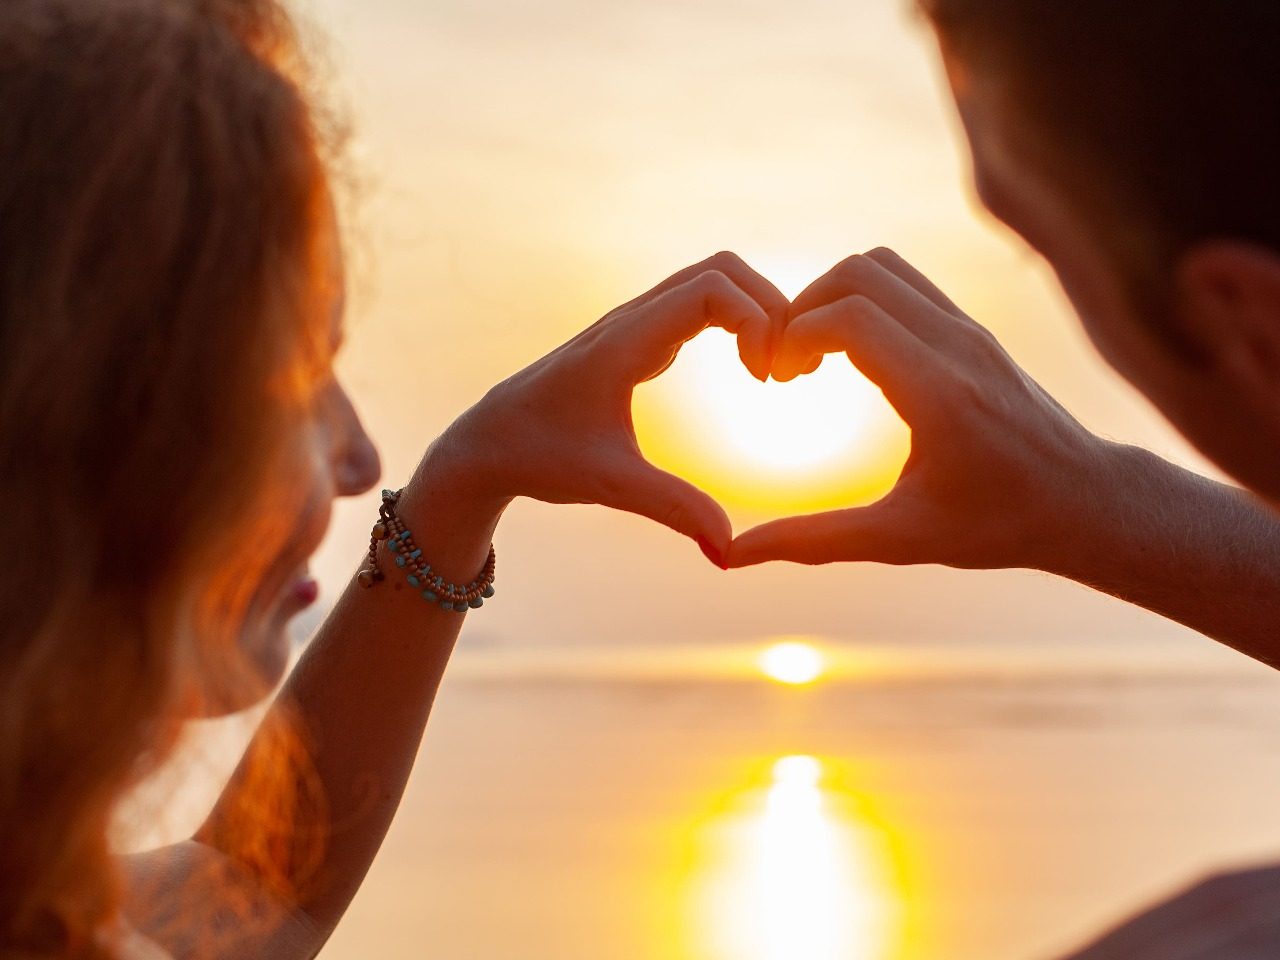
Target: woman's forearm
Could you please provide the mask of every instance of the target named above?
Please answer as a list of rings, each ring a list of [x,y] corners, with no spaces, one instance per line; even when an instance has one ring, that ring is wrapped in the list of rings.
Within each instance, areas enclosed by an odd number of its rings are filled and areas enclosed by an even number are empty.
[[[301,900],[293,905],[327,938],[362,881],[396,812],[415,759],[434,697],[465,616],[425,602],[385,560],[386,580],[369,590],[351,581],[278,695],[271,713],[297,726],[308,767],[299,772],[318,786],[323,806],[301,804],[287,830],[303,841],[321,834],[325,838],[321,862],[295,865]],[[504,503],[477,502],[466,495],[466,478],[433,473],[427,461],[401,498],[398,512],[441,575],[458,582],[470,581],[483,566]],[[233,858],[247,860],[236,848],[238,836],[253,834],[238,819],[255,815],[258,797],[250,796],[255,749],[271,750],[265,737],[255,741],[196,839]]]
[[[1280,517],[1249,494],[1178,467],[1141,448],[1115,445],[1108,459],[1112,476],[1091,495],[1086,489],[1083,507],[1062,518],[1062,542],[1045,544],[1044,559],[1037,566],[1164,615],[1274,667],[1280,668]]]

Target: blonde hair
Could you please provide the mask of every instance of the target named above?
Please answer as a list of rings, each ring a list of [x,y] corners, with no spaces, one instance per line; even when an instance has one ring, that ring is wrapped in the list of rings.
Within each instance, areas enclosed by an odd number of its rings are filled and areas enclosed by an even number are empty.
[[[300,60],[289,17],[273,0],[5,0],[0,6],[0,380],[0,555],[9,559],[0,582],[0,955],[99,957],[93,934],[117,912],[121,893],[107,845],[108,822],[118,797],[163,758],[200,688],[195,673],[214,658],[231,662],[261,566],[288,534],[288,516],[264,529],[262,504],[273,499],[271,460],[291,425],[291,399],[323,353],[311,298],[328,204],[319,132],[297,71]],[[283,811],[261,829],[280,835]],[[269,842],[244,839],[246,851]]]

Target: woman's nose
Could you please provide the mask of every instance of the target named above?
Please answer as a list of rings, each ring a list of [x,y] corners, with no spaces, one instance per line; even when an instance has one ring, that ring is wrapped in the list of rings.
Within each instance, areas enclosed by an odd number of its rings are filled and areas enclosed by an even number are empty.
[[[352,410],[350,429],[334,463],[335,486],[338,496],[354,496],[364,493],[376,485],[382,473],[382,466],[378,451],[357,417]]]

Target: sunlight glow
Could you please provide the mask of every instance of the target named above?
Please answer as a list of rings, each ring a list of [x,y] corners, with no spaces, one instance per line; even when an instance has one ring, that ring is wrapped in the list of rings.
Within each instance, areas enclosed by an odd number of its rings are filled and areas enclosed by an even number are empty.
[[[796,755],[779,758],[772,766],[769,786],[740,798],[740,810],[710,826],[707,871],[694,883],[695,922],[702,936],[697,955],[720,960],[876,960],[887,957],[899,910],[890,879],[891,867],[882,835],[852,814],[846,798],[823,788],[824,766],[816,757]]]
[[[751,265],[777,287],[784,296],[793,301],[809,286],[836,265],[827,254],[810,253],[806,254],[797,250],[783,249],[771,251],[752,252],[749,258]]]
[[[909,433],[877,388],[841,356],[828,356],[816,372],[787,383],[757,381],[742,365],[733,337],[713,328],[685,345],[670,370],[653,383],[644,385],[634,394],[633,413],[638,438],[644,452],[654,464],[687,478],[723,502],[761,509],[795,509],[875,500],[891,488],[909,451]]]
[[[762,672],[767,676],[781,683],[799,685],[811,683],[820,677],[825,670],[826,660],[822,653],[809,643],[801,641],[788,641],[775,644],[767,648],[760,656],[759,665]]]
[[[775,783],[811,789],[818,787],[822,776],[822,767],[820,761],[813,757],[805,755],[793,755],[781,758],[773,765],[772,774]]]
[[[826,363],[814,373],[786,384],[758,382],[742,365],[734,350],[725,350],[715,337],[702,336],[688,345],[686,363],[697,383],[696,401],[705,405],[707,414],[715,423],[723,440],[742,458],[756,466],[787,471],[803,470],[826,462],[866,437],[871,409],[880,394],[866,379],[855,377],[847,364]]]

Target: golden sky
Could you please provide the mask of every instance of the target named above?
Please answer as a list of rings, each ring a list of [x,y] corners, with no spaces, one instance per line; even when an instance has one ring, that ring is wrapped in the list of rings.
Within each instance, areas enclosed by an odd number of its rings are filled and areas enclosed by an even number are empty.
[[[332,92],[353,123],[348,165],[355,185],[349,229],[353,275],[349,343],[343,363],[349,385],[384,455],[386,485],[402,484],[428,441],[490,385],[677,269],[724,248],[735,250],[791,294],[848,254],[883,244],[897,248],[1000,336],[1018,361],[1094,429],[1187,460],[1186,449],[1090,351],[1046,269],[975,205],[962,146],[926,28],[901,0],[666,0],[641,4],[609,0],[441,0],[428,4],[399,0],[310,0],[301,7],[325,40]],[[711,568],[688,542],[650,523],[595,508],[550,507],[521,501],[498,532],[500,595],[465,631],[470,643],[558,645],[746,641],[774,634],[807,633],[850,642],[1049,640],[1179,637],[1180,629],[1074,586],[1026,572],[983,573],[862,566],[814,570],[776,566],[727,574]],[[907,437],[876,393],[838,358],[829,358],[817,383],[776,391],[779,404],[818,409],[815,437],[790,437],[782,470],[740,441],[743,408],[772,409],[732,368],[732,344],[714,336],[695,342],[675,369],[641,393],[636,412],[647,452],[722,496],[739,527],[784,510],[870,496],[900,461]],[[344,505],[316,565],[330,597],[356,563],[375,500]]]

